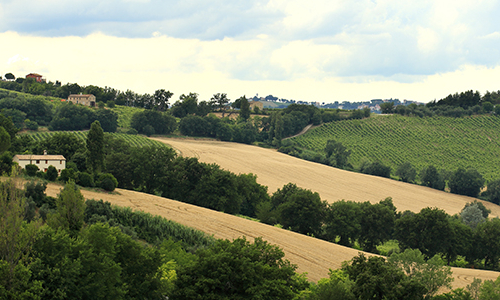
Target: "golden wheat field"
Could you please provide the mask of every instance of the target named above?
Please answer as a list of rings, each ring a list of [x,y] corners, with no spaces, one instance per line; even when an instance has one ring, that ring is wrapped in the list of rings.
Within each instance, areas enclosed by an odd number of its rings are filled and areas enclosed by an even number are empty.
[[[252,173],[258,176],[258,182],[269,187],[270,193],[290,182],[319,193],[323,199],[330,202],[342,199],[348,200],[377,202],[390,196],[399,210],[407,210],[417,211],[428,206],[441,208],[451,214],[459,212],[466,203],[475,199],[438,191],[423,187],[403,183],[387,179],[349,172],[301,160],[279,153],[274,150],[241,144],[220,142],[208,140],[190,140],[154,138],[172,146],[182,155],[196,157],[203,162],[219,164],[223,168],[236,173]],[[217,238],[232,239],[244,236],[251,239],[259,236],[283,249],[287,259],[298,266],[298,272],[307,272],[308,280],[315,281],[328,276],[329,269],[339,268],[342,262],[358,255],[359,251],[296,233],[226,214],[151,195],[125,190],[117,189],[117,194],[107,194],[82,190],[86,199],[102,199],[116,205],[125,206],[151,213],[203,231]],[[476,277],[484,280],[497,278],[500,274],[496,272],[470,269],[453,268],[454,279],[453,288],[464,287]],[[57,195],[61,186],[50,184],[46,193],[51,196]],[[493,217],[500,215],[500,209],[495,205],[484,203],[492,212]]]

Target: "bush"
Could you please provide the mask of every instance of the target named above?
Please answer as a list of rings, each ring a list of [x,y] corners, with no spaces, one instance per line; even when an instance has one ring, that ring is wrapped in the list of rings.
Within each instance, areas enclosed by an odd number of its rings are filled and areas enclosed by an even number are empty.
[[[484,185],[484,180],[481,174],[476,170],[471,168],[471,169],[466,170],[460,167],[452,176],[449,183],[450,188],[450,192],[452,193],[474,197],[478,196],[481,189]]]
[[[65,183],[70,179],[76,180],[75,171],[71,168],[67,168],[62,170],[60,176],[60,180],[64,182]]]
[[[54,166],[50,165],[48,168],[46,173],[45,174],[45,178],[49,181],[55,181],[59,175],[57,170]]]
[[[38,126],[39,126],[37,122],[36,121],[32,121],[28,119],[27,118],[24,122],[25,125],[28,130],[36,131],[38,130]]]
[[[37,166],[33,164],[28,164],[30,165],[26,165],[25,169],[26,175],[32,177],[36,176],[36,174],[39,170],[38,166]]]
[[[388,166],[383,165],[380,161],[374,161],[376,162],[366,163],[361,166],[360,171],[365,174],[373,175],[383,177],[390,178],[391,168]]]
[[[118,185],[118,181],[116,179],[112,174],[108,173],[101,173],[103,174],[99,174],[97,184],[97,186],[107,191],[113,191],[116,187]]]
[[[445,182],[442,175],[440,174],[434,166],[431,165],[429,166],[423,170],[420,176],[422,185],[425,186],[440,190],[444,190],[445,186]]]
[[[93,187],[95,186],[93,178],[89,173],[83,172],[81,172],[77,174],[77,181],[76,183],[84,187]]]

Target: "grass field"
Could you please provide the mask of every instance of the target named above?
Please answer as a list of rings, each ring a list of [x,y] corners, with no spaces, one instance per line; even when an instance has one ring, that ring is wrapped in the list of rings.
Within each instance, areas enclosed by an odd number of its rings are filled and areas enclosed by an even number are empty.
[[[396,115],[389,115],[357,120],[339,121],[325,124],[291,140],[300,147],[318,152],[322,152],[328,140],[333,139],[340,142],[352,151],[350,161],[356,168],[365,157],[374,160],[378,160],[392,167],[393,171],[401,164],[408,161],[419,170],[429,165],[433,165],[440,169],[453,171],[460,167],[472,167],[478,170],[487,181],[494,179],[500,179],[500,173],[497,167],[500,163],[500,116],[477,116],[460,118],[438,117],[419,118]]]

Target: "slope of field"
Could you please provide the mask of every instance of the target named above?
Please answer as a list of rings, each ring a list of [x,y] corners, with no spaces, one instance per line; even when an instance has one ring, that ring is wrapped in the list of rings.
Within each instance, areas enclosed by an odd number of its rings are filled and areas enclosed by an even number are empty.
[[[335,139],[352,151],[350,161],[356,167],[364,157],[381,161],[395,170],[402,163],[409,161],[419,170],[431,164],[438,168],[453,171],[460,167],[474,167],[481,173],[486,180],[500,179],[500,175],[496,166],[500,165],[500,117],[484,115],[460,118],[442,117],[438,116],[422,118],[394,115],[367,118],[363,120],[351,120],[339,121],[325,124],[291,140],[300,147],[322,153],[328,139]]]
[[[278,152],[272,149],[266,149],[255,146],[209,140],[196,140],[161,138],[153,138],[168,144],[178,151],[181,155],[189,157],[196,157],[202,162],[218,164],[224,169],[237,173],[252,173],[256,175],[259,183],[268,187],[271,193],[291,182],[320,194],[322,200],[332,202],[344,199],[361,202],[368,201],[375,203],[388,197],[392,197],[394,203],[399,211],[409,210],[417,212],[426,207],[437,207],[443,209],[449,214],[455,214],[461,211],[465,204],[475,200],[474,198],[452,194],[421,186],[401,182],[385,178],[350,172],[303,160]],[[484,205],[493,211],[491,216],[500,216],[500,206],[483,201]]]
[[[161,216],[184,225],[203,231],[217,238],[228,239],[233,239],[244,236],[251,240],[256,237],[262,237],[267,241],[278,246],[284,250],[287,259],[298,266],[298,273],[307,272],[308,280],[315,281],[327,277],[329,269],[335,269],[340,268],[342,262],[348,260],[357,255],[360,251],[324,241],[282,229],[215,211],[152,195],[127,190],[117,189],[118,194],[108,194],[82,190],[82,193],[86,199],[102,199],[116,205],[123,206]],[[475,278],[479,278],[483,280],[495,280],[500,274],[496,272],[470,269],[452,268],[454,277],[453,288],[464,287]],[[55,184],[49,184],[46,191],[47,195],[55,197],[59,193],[62,186]]]
[[[150,146],[155,145],[160,146],[164,146],[164,144],[147,138],[147,137],[140,135],[133,135],[121,133],[105,133],[106,135],[110,135],[116,138],[121,139],[128,143],[130,145],[136,147]],[[87,136],[87,131],[39,131],[33,132],[28,130],[25,134],[30,136],[36,141],[40,141],[49,138],[57,133],[70,133],[74,135],[79,139],[86,142]]]

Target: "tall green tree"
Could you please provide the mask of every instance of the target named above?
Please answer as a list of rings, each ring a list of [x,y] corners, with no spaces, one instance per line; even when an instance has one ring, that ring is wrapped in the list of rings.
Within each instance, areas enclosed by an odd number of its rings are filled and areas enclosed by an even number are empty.
[[[84,223],[84,216],[86,204],[83,196],[74,181],[70,180],[65,186],[56,199],[56,210],[53,214],[49,215],[47,222],[53,228],[61,228],[67,231],[73,235],[77,235]]]
[[[343,146],[341,142],[338,142],[334,140],[328,140],[324,150],[325,150],[327,158],[330,158],[331,163],[329,163],[333,166],[341,169],[347,166],[349,157],[351,153],[350,149],[349,151],[345,146]]]
[[[30,263],[29,256],[31,252],[33,244],[36,241],[41,223],[38,220],[27,223],[24,220],[26,205],[26,200],[23,196],[23,191],[17,188],[15,182],[11,179],[0,183],[0,298],[7,299],[16,299],[13,295],[20,295],[29,296],[26,292],[31,288],[27,284],[29,277],[29,271],[28,267]],[[37,288],[39,287],[37,283],[33,283],[32,285],[36,284]],[[20,300],[24,297],[19,297]]]
[[[478,196],[481,189],[484,185],[485,180],[480,173],[476,170],[472,168],[467,170],[460,168],[454,172],[449,181],[450,191],[452,193],[474,197]]]
[[[239,116],[244,120],[246,120],[250,118],[250,106],[246,96],[242,96],[241,98],[240,96],[240,109]]]
[[[445,182],[443,178],[443,177],[433,165],[429,166],[423,170],[420,176],[422,185],[425,186],[440,190],[444,190],[445,186]]]
[[[296,266],[285,260],[283,251],[277,247],[270,244],[258,237],[252,244],[244,238],[240,238],[233,241],[225,240],[219,240],[209,247],[197,251],[198,258],[194,264],[183,266],[179,269],[176,289],[171,299],[293,299],[299,291],[306,287],[307,283],[299,279],[295,274]]]
[[[91,172],[96,173],[100,173],[104,168],[104,133],[100,125],[99,121],[94,121],[91,126],[91,128],[87,135],[86,148],[87,146],[87,167]]]
[[[360,204],[356,202],[340,200],[329,204],[325,221],[325,226],[326,238],[330,241],[336,241],[338,236],[339,238],[338,244],[345,246],[352,246],[359,236],[361,229],[361,225],[360,218],[362,217]]]
[[[4,128],[0,126],[0,152],[3,152],[10,148],[11,144],[11,140],[10,136]]]

